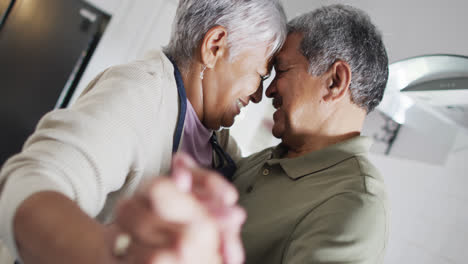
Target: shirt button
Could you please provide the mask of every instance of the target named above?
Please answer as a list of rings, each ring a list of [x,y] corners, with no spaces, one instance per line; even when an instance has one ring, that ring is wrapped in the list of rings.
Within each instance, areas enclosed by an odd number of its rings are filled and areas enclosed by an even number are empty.
[[[253,189],[253,186],[248,186],[248,188],[246,190],[247,193],[251,193]]]
[[[263,175],[267,176],[268,174],[269,176],[270,171],[268,169],[264,169],[263,171]]]

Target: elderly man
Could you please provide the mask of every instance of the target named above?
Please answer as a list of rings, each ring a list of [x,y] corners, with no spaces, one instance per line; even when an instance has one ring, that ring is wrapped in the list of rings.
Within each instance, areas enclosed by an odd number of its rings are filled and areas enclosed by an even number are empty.
[[[276,147],[264,150],[241,161],[234,182],[240,193],[240,204],[246,209],[248,217],[242,235],[248,263],[299,263],[381,263],[385,251],[388,229],[386,194],[382,177],[366,156],[372,141],[360,135],[365,117],[378,105],[382,98],[388,75],[388,60],[381,36],[366,14],[350,6],[334,5],[321,8],[301,16],[289,22],[289,34],[286,42],[275,61],[276,77],[266,92],[267,96],[273,98],[273,105],[277,110],[274,114],[273,135],[282,139],[282,143]]]

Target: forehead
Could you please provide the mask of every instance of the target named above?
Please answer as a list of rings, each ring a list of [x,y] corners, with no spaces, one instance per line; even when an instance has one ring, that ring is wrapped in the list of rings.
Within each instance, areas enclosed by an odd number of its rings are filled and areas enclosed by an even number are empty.
[[[254,46],[247,49],[241,52],[240,54],[236,56],[236,58],[243,59],[247,61],[250,61],[250,63],[258,63],[263,64],[269,60],[270,60],[271,56],[272,55],[269,56],[270,51],[268,46],[264,45],[257,45],[259,46]]]
[[[252,47],[243,51],[238,55],[234,59],[231,63],[238,65],[241,69],[249,71],[256,71],[262,75],[266,75],[268,72],[269,62],[271,57],[268,57],[269,52],[269,48],[266,44],[264,45],[260,45]],[[226,54],[226,58],[229,58],[229,55]]]
[[[307,62],[306,58],[304,57],[300,51],[300,45],[304,36],[300,33],[292,33],[290,34],[289,34],[282,48],[275,58],[275,64],[281,65],[282,64],[295,64],[303,61]]]

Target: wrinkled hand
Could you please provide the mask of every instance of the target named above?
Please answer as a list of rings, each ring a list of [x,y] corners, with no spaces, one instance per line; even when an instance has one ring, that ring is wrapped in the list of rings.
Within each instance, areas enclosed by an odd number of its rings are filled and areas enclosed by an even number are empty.
[[[116,227],[132,236],[132,243],[123,261],[129,263],[212,263],[241,264],[244,258],[240,237],[240,228],[245,219],[245,212],[236,205],[238,196],[234,187],[224,180],[224,178],[215,172],[197,167],[194,161],[185,155],[177,154],[173,160],[171,178],[161,177],[154,179],[131,198],[121,203],[118,209],[116,217]]]

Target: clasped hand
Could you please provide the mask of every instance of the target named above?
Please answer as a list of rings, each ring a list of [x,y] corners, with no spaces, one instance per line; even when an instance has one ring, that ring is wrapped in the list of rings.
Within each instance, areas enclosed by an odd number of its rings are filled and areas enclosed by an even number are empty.
[[[245,211],[236,205],[238,194],[234,187],[216,172],[198,167],[192,159],[183,154],[176,154],[173,159],[172,169],[170,177],[158,177],[142,185],[135,195],[129,199],[122,201],[117,208],[115,225],[111,226],[115,235],[124,233],[130,237],[131,241],[124,255],[116,258],[123,263],[148,263],[157,264],[168,263],[238,264],[243,263],[244,255],[240,237],[240,230],[245,218]]]

